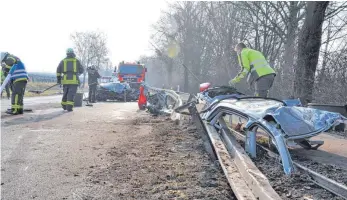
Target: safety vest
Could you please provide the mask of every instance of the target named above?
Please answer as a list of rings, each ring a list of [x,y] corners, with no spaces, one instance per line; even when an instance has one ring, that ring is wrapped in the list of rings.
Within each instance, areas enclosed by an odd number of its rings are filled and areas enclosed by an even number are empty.
[[[24,81],[28,81],[28,74],[24,65],[21,61],[17,61],[11,68],[11,69],[9,73],[11,75],[11,79],[13,82]]]
[[[250,83],[257,80],[260,77],[271,74],[276,74],[276,73],[273,68],[271,68],[267,61],[261,52],[252,49],[246,48],[244,48],[241,53],[242,54],[238,55],[238,59],[239,63],[245,72],[247,72],[247,82]]]
[[[61,82],[63,85],[66,84],[78,84],[77,73],[77,59],[75,58],[65,58],[63,61],[63,69],[62,73],[64,74]]]

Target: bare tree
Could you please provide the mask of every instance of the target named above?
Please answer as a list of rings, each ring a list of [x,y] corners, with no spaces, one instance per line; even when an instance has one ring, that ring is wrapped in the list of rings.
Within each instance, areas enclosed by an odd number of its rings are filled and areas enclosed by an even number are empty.
[[[323,21],[324,23],[325,12],[329,2],[307,2],[307,10],[303,27],[299,37],[298,56],[298,62],[295,71],[294,93],[295,97],[300,98],[303,103],[306,104],[312,101],[312,97],[314,86],[315,75],[318,62],[320,47],[321,47],[322,29]]]
[[[347,2],[332,2],[328,3],[322,19],[318,12],[324,11],[317,7],[312,10],[312,3],[304,2],[176,2],[170,4],[168,10],[164,11],[154,27],[153,42],[161,51],[165,52],[170,40],[176,40],[181,50],[177,56],[170,61],[166,56],[150,56],[144,62],[156,63],[163,74],[157,77],[156,84],[161,80],[167,84],[184,84],[183,89],[188,92],[195,92],[197,82],[193,76],[198,76],[201,81],[207,81],[213,84],[225,85],[239,70],[237,58],[233,48],[237,43],[243,41],[250,47],[262,52],[277,72],[275,83],[270,93],[271,97],[284,98],[293,95],[303,98],[303,94],[310,90],[304,101],[311,101],[313,87],[315,93],[324,92],[339,99],[344,93],[342,89],[335,92],[321,88],[325,85],[324,80],[340,79],[346,76],[342,67],[347,65],[340,60],[345,52],[344,46],[347,46],[347,33],[345,28],[347,24]],[[241,81],[237,86],[240,91],[247,93],[252,93],[245,81]],[[188,69],[180,67],[182,62],[188,67]],[[319,98],[318,101],[326,101],[328,98]],[[345,87],[340,80],[337,84]],[[192,71],[194,75],[187,72]],[[324,52],[319,56],[320,51]],[[302,80],[308,77],[309,80]],[[298,75],[304,73],[302,77]]]
[[[74,42],[74,46],[76,50],[76,55],[80,60],[82,64],[85,68],[92,65],[96,65],[98,69],[99,69],[101,65],[106,63],[108,61],[106,57],[108,54],[107,41],[107,37],[105,33],[97,31],[88,31],[86,32],[77,32],[73,33],[70,37],[73,42]],[[84,70],[82,86],[86,85],[85,84],[85,79],[87,71],[85,70]]]

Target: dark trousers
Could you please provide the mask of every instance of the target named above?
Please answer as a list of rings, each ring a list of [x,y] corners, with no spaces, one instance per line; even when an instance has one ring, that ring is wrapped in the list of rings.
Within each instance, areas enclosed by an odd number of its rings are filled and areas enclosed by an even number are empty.
[[[256,82],[255,85],[255,96],[263,97],[267,97],[270,89],[273,85],[274,79],[275,79],[275,75],[274,74],[271,74],[260,77]]]
[[[76,94],[78,86],[79,85],[68,84],[70,85],[63,85],[63,95],[61,104],[64,110],[72,111],[73,110],[74,102],[74,98]]]
[[[91,84],[93,85],[89,85],[89,95],[88,93],[89,102],[95,102],[96,98],[96,94],[97,86],[96,84]]]
[[[12,98],[11,96],[12,112],[14,113],[23,112],[23,100],[25,92],[25,88],[26,88],[27,81],[17,81],[19,82],[14,82],[12,86]]]

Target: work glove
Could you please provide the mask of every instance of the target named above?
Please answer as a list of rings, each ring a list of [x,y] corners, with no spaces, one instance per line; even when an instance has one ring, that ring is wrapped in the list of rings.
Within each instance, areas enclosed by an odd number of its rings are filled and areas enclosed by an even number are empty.
[[[57,84],[60,84],[61,86],[61,77],[57,77]]]

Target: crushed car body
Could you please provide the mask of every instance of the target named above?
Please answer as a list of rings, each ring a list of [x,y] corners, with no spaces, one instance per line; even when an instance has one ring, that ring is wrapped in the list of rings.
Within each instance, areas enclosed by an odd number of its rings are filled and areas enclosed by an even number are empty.
[[[138,98],[139,94],[139,90],[132,88],[125,82],[113,81],[115,82],[102,83],[98,85],[97,90],[97,101],[117,100],[118,101],[136,101]]]
[[[294,168],[288,148],[293,147],[298,145],[306,149],[316,149],[324,143],[323,141],[312,141],[310,138],[329,130],[342,123],[347,123],[347,118],[338,113],[325,111],[306,107],[302,107],[300,101],[295,99],[285,100],[281,100],[270,98],[264,98],[248,96],[237,91],[234,87],[220,87],[208,88],[201,92],[197,95],[199,103],[204,105],[200,113],[201,118],[206,121],[217,129],[229,128],[233,120],[225,121],[225,116],[236,116],[247,120],[242,129],[245,139],[245,148],[252,158],[256,157],[256,151],[258,128],[260,128],[266,132],[272,145],[276,148],[281,157],[283,167],[286,174],[293,172]]]

